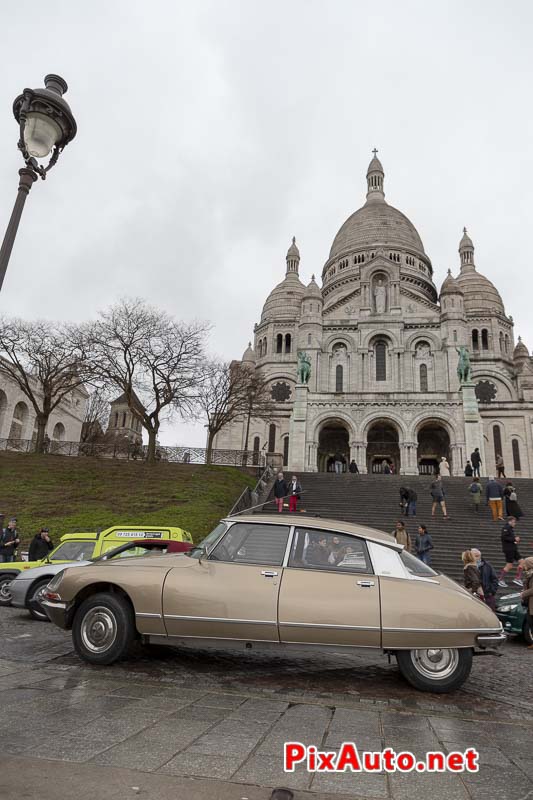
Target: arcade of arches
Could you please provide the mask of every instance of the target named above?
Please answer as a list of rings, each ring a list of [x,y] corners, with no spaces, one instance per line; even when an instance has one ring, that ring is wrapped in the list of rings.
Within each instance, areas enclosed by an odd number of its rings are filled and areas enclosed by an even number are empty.
[[[395,422],[387,419],[376,420],[368,427],[365,442],[351,442],[347,423],[338,419],[332,419],[325,422],[319,431],[317,457],[317,471],[328,472],[334,471],[335,456],[341,456],[343,471],[347,471],[350,460],[355,460],[361,472],[382,473],[388,464],[392,473],[398,474],[406,472],[424,474],[432,474],[436,472],[438,464],[443,456],[451,463],[452,450],[449,435],[444,425],[434,421],[428,421],[419,428],[416,442],[410,443],[403,442],[401,434]]]

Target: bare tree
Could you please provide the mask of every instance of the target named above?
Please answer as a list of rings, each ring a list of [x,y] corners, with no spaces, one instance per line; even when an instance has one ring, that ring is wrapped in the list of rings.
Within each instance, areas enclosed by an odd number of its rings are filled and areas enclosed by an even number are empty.
[[[214,438],[223,428],[239,418],[247,420],[245,450],[247,450],[250,421],[251,416],[261,416],[272,411],[273,403],[267,392],[265,380],[247,364],[236,362],[229,363],[216,360],[212,360],[206,365],[205,376],[199,392],[198,403],[206,422],[208,432],[206,462],[211,463]]]
[[[246,419],[246,431],[245,436],[244,449],[248,451],[250,425],[252,419],[270,420],[274,416],[275,403],[272,397],[270,383],[259,370],[250,374],[250,379],[247,388],[247,400],[245,413]]]
[[[37,429],[36,448],[37,452],[44,452],[46,432],[50,415],[61,402],[88,379],[90,371],[75,327],[59,323],[42,320],[30,322],[2,317],[0,321],[0,374],[15,382],[33,407],[36,415]]]
[[[92,443],[102,438],[109,418],[109,408],[110,402],[108,393],[106,389],[102,387],[97,387],[90,395],[87,402],[85,416],[82,430],[81,441],[84,443]]]
[[[162,421],[176,412],[183,417],[193,416],[195,408],[203,356],[203,343],[207,326],[197,323],[187,324],[173,320],[169,315],[150,306],[140,299],[121,301],[100,314],[100,319],[86,328],[84,337],[96,375],[104,385],[115,387],[125,394],[128,406],[134,417],[140,421],[148,436],[147,461],[153,464],[156,460],[156,442]]]

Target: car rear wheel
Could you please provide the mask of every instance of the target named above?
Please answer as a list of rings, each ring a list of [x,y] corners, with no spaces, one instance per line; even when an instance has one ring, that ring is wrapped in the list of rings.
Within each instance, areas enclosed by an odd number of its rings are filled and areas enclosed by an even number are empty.
[[[36,582],[30,589],[28,594],[27,605],[28,610],[32,618],[41,621],[49,621],[49,619],[41,604],[42,594],[51,579],[52,575]]]
[[[126,656],[129,652],[134,642],[136,635],[133,610],[129,602],[119,594],[99,593],[85,599],[77,610],[74,617],[72,628],[73,643],[76,651],[81,658],[90,663],[101,665],[108,665]]]
[[[450,692],[460,687],[466,680],[471,672],[473,652],[470,648],[463,649],[449,648],[424,649],[397,651],[396,655],[399,668],[403,676],[411,685],[420,690],[438,693]]]
[[[523,637],[527,645],[533,645],[533,631],[530,626],[528,622],[527,614],[524,621],[523,630]]]
[[[11,602],[11,593],[9,589],[9,585],[15,576],[13,575],[0,575],[0,606],[9,606]]]

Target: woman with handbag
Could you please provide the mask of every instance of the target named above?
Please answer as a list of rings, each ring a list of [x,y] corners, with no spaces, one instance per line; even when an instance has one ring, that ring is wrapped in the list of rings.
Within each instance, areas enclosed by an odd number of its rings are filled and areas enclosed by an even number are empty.
[[[476,558],[471,550],[467,550],[462,553],[462,557],[464,574],[464,587],[472,594],[479,597],[480,599],[484,599],[484,595],[480,573],[477,564]]]

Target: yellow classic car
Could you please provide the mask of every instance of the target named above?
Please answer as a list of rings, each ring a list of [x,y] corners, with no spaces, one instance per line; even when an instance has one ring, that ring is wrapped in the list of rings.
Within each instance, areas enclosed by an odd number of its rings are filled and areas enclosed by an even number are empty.
[[[459,687],[468,677],[475,652],[489,652],[506,640],[501,624],[491,610],[453,581],[437,573],[404,550],[390,535],[367,527],[318,518],[294,520],[268,514],[225,518],[198,546],[185,555],[164,555],[94,564],[89,567],[67,568],[50,582],[42,599],[51,620],[62,628],[72,629],[73,644],[80,657],[91,664],[109,664],[125,656],[136,638],[159,644],[243,648],[333,648],[346,652],[351,648],[375,648],[395,656],[402,674],[415,688],[442,693]]]
[[[76,561],[86,561],[103,555],[108,551],[132,539],[167,539],[192,542],[192,537],[188,532],[178,527],[160,526],[132,526],[113,526],[99,532],[71,533],[62,536],[56,548],[51,551],[47,557],[39,561],[14,561],[0,565],[0,605],[10,605],[11,601],[10,584],[20,573],[48,565],[54,565]],[[42,585],[46,574],[41,572],[39,581]],[[52,571],[50,578],[56,573]]]

